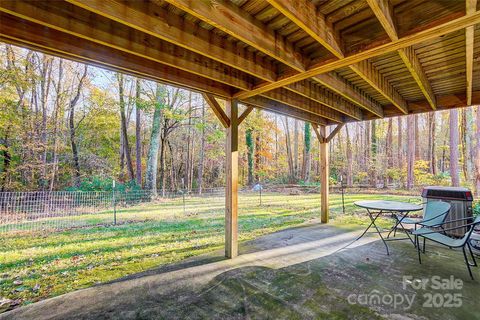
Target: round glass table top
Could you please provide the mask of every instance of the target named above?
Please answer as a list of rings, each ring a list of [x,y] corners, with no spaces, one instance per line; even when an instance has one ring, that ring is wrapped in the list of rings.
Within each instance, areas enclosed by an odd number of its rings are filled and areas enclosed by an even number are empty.
[[[389,211],[401,212],[414,211],[418,211],[423,209],[423,207],[419,205],[405,202],[394,201],[382,200],[364,200],[360,201],[353,202],[356,206],[368,209],[376,210]]]

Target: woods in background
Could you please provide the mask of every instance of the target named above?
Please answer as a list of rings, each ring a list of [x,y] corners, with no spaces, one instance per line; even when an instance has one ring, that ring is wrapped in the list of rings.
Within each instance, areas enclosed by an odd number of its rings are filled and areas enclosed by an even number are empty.
[[[224,186],[224,151],[225,131],[200,94],[133,77],[111,72],[8,45],[1,45],[0,56],[0,191],[29,190],[63,190],[67,189],[100,190],[109,189],[113,178],[132,188],[151,189],[159,193],[181,189],[202,191],[206,188]],[[332,183],[337,183],[341,174],[348,186],[362,186],[378,188],[412,188],[425,185],[464,185],[480,191],[480,113],[474,108],[459,109],[347,124],[330,143],[331,177]],[[312,131],[310,124],[255,109],[240,126],[240,184],[251,185],[258,183],[293,183],[316,184],[319,180],[319,143]]]

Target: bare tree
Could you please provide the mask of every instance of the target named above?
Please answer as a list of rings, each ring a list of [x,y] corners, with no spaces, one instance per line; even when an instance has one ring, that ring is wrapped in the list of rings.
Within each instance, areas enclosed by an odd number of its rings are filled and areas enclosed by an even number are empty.
[[[80,78],[80,79],[76,88],[74,97],[70,100],[69,105],[69,121],[70,141],[73,158],[74,170],[74,185],[78,187],[80,184],[80,167],[78,150],[76,142],[76,136],[75,113],[75,108],[79,100],[84,83],[87,76],[88,67],[85,64],[83,73]]]
[[[458,152],[459,139],[458,122],[458,109],[451,109],[450,112],[450,170],[451,180],[452,186],[458,187],[459,183]]]
[[[414,185],[414,175],[415,153],[416,146],[415,143],[415,115],[407,115],[407,145],[408,143],[407,150],[407,189],[412,189]]]

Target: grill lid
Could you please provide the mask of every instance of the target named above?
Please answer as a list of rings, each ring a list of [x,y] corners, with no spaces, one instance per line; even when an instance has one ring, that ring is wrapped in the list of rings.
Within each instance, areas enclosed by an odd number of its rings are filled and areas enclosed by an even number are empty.
[[[423,187],[422,196],[424,198],[446,199],[450,200],[473,201],[473,197],[472,193],[468,188],[458,187],[449,187],[433,186]]]

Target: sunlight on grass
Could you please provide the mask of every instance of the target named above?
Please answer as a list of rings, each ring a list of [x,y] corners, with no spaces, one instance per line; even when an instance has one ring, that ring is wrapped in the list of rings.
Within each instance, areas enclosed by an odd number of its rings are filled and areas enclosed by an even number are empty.
[[[119,225],[105,225],[72,229],[59,232],[27,232],[11,234],[0,234],[0,296],[12,299],[20,299],[20,304],[25,304],[108,281],[201,254],[223,247],[224,237],[224,197],[219,197],[187,198],[185,208],[181,199],[171,199],[166,202],[147,204],[120,210],[117,214]],[[260,207],[258,195],[241,195],[239,201],[239,217],[240,241],[250,240],[265,234],[301,224],[318,218],[320,203],[319,194],[303,195],[265,194]],[[345,200],[346,215],[342,214],[341,196],[333,194],[331,198],[331,212],[334,224],[344,228],[359,228],[369,222],[365,213],[354,206],[353,201],[368,199],[376,199],[407,200],[401,196],[361,195],[346,195]],[[105,212],[100,215],[75,217],[97,223],[111,223],[112,212]]]

